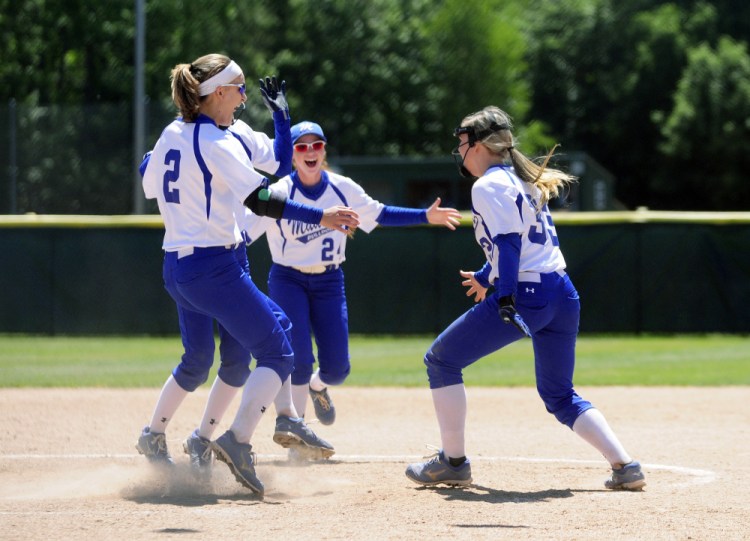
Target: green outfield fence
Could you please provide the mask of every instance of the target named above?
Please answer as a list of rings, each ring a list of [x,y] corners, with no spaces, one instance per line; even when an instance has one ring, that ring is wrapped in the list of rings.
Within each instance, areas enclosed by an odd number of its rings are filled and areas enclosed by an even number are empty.
[[[570,274],[582,298],[581,333],[750,333],[750,212],[727,213],[641,212],[558,212],[553,215]],[[160,216],[90,216],[0,215],[0,251],[3,255],[1,271],[0,333],[87,335],[172,334],[179,332],[174,304],[162,286],[161,274],[163,225]],[[472,304],[465,295],[458,270],[477,270],[484,261],[467,217],[455,233],[441,227],[379,228],[369,235],[359,230],[347,246],[346,277],[350,332],[365,334],[436,334]],[[265,291],[270,258],[264,238],[248,248],[253,280]]]

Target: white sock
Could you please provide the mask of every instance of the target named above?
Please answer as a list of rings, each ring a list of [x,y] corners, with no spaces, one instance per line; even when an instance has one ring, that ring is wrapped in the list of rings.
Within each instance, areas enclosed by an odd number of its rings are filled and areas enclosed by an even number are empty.
[[[602,413],[595,408],[591,408],[579,416],[574,423],[573,427],[573,431],[600,452],[610,464],[613,467],[623,465],[633,461],[610,427]]]
[[[291,377],[287,377],[275,399],[274,403],[277,415],[285,415],[294,418],[298,417],[298,413],[295,408],[291,390],[292,387],[291,382]]]
[[[467,411],[467,401],[465,387],[462,383],[432,390],[432,397],[440,429],[443,450],[446,457],[458,458],[465,456],[465,426]]]
[[[239,409],[230,429],[234,434],[237,441],[248,444],[263,414],[272,403],[281,389],[282,383],[277,373],[270,368],[260,367],[253,371],[245,384]]]
[[[224,382],[217,376],[211,389],[198,432],[199,435],[207,439],[212,439],[214,432],[232,401],[241,388],[232,386]]]
[[[174,379],[174,377],[170,374],[163,387],[149,425],[150,431],[154,433],[164,433],[169,423],[182,402],[189,392],[181,387]]]
[[[309,393],[309,384],[305,384],[301,385],[292,385],[291,390],[292,398],[296,412],[301,417],[305,416],[306,409]]]
[[[321,378],[319,373],[321,369],[317,369],[313,375],[312,375],[309,387],[316,391],[321,391],[326,389],[327,385]]]

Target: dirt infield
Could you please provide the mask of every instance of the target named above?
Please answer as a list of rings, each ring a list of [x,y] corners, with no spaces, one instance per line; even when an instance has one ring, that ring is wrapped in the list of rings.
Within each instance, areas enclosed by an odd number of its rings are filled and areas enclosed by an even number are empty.
[[[264,418],[253,441],[259,456],[258,472],[268,489],[262,502],[236,483],[224,464],[217,463],[211,486],[199,486],[190,477],[180,441],[196,426],[205,402],[206,390],[190,395],[169,428],[168,441],[179,467],[167,480],[156,472],[133,450],[139,431],[149,416],[159,390],[0,389],[0,410],[5,428],[0,439],[0,538],[9,540],[52,539],[238,539],[403,540],[434,539],[633,539],[726,540],[750,538],[750,388],[582,388],[578,391],[602,410],[630,452],[644,463],[648,486],[641,493],[613,492],[602,489],[608,466],[598,454],[545,412],[533,389],[469,388],[468,444],[475,483],[467,489],[424,489],[412,484],[403,474],[405,466],[428,452],[424,444],[440,444],[428,389],[342,388],[333,391],[339,417],[333,426],[312,425],[315,431],[335,445],[338,453],[328,462],[301,466],[289,465],[281,448],[272,443],[273,413]]]

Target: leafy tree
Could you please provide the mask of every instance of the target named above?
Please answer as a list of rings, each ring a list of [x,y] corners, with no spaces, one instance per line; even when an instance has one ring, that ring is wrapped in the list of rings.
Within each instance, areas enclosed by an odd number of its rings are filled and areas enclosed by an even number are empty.
[[[422,55],[426,39],[420,23],[428,14],[430,3],[426,0],[323,0],[319,2],[289,1],[286,13],[274,15],[284,23],[278,31],[284,40],[274,39],[281,47],[268,56],[263,71],[278,74],[288,81],[290,103],[294,120],[311,119],[321,123],[332,141],[331,150],[342,154],[377,155],[422,154],[430,137],[424,137],[422,126],[436,114],[436,105],[425,99],[430,75]]]
[[[1,1],[0,21],[3,49],[6,55],[0,69],[0,78],[7,84],[0,95],[4,100],[12,97],[24,104],[55,105],[118,101],[132,94],[132,71],[133,29],[132,1],[114,0],[104,3],[93,3],[76,0],[64,2],[48,2],[41,0],[8,1]]]
[[[270,116],[257,96],[256,79],[273,73],[288,81],[293,120],[314,119],[322,123],[331,138],[333,155],[442,156],[455,144],[450,132],[465,114],[493,103],[513,115],[523,151],[541,154],[557,141],[567,150],[584,150],[617,176],[617,196],[629,207],[679,208],[684,186],[675,177],[698,185],[703,165],[696,157],[710,135],[719,187],[712,196],[687,200],[691,209],[738,203],[727,194],[744,193],[746,162],[737,147],[746,144],[746,119],[743,53],[750,38],[750,3],[738,0],[564,0],[316,0],[260,0],[242,3],[212,2],[199,5],[182,0],[148,0],[146,34],[147,145],[152,144],[175,111],[170,96],[170,68],[209,52],[225,53],[243,65],[250,92],[245,117],[256,129],[271,131]],[[130,212],[132,177],[132,107],[134,64],[135,2],[127,0],[94,3],[82,1],[0,0],[0,44],[6,54],[0,68],[0,101],[4,106],[12,97],[17,102],[19,210],[43,212]],[[705,106],[721,121],[705,133],[698,120]],[[8,130],[0,134],[0,160],[8,164]],[[0,122],[7,126],[9,106],[0,107]]]
[[[750,167],[750,59],[746,44],[737,42],[727,37],[722,37],[715,48],[703,43],[688,52],[688,62],[674,96],[674,107],[663,121],[661,149],[665,155],[681,165],[676,174],[659,176],[656,187],[661,192],[683,201],[681,208],[690,209],[711,208],[729,210],[745,210],[750,196],[750,186],[747,181],[747,172]],[[677,168],[669,167],[667,173],[675,172]]]
[[[569,148],[584,149],[615,174],[617,181],[617,197],[628,206],[646,205],[655,208],[672,208],[681,199],[673,196],[680,190],[675,184],[665,180],[685,175],[684,165],[674,163],[667,167],[659,145],[661,138],[661,119],[670,115],[675,90],[685,68],[690,48],[701,42],[715,43],[719,38],[719,12],[710,2],[669,3],[640,0],[576,0],[564,3],[539,2],[529,18],[530,69],[534,96],[532,115],[545,120]],[[674,186],[674,194],[665,191],[669,185]]]
[[[460,122],[465,116],[488,105],[495,105],[508,112],[514,120],[516,133],[526,151],[532,153],[552,144],[552,139],[545,135],[545,125],[539,121],[527,123],[531,100],[525,55],[527,46],[519,24],[525,2],[445,0],[424,24],[430,37],[425,53],[433,78],[429,91],[429,99],[437,103],[439,114],[434,120],[436,135],[444,139]]]

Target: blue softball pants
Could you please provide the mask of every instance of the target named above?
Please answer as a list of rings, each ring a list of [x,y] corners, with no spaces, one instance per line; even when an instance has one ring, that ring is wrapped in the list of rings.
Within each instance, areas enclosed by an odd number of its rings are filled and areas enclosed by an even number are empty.
[[[193,391],[207,380],[215,352],[214,319],[218,325],[221,364],[217,374],[226,384],[238,387],[244,385],[250,373],[249,367],[252,356],[256,357],[258,367],[264,366],[273,369],[284,382],[289,375],[295,361],[289,338],[291,324],[281,309],[255,286],[249,275],[245,244],[235,248],[216,247],[194,248],[192,254],[180,258],[176,252],[165,252],[163,275],[165,288],[176,302],[181,335],[185,352],[180,363],[172,372],[178,384],[187,391]]]
[[[554,272],[549,274],[524,273],[531,281],[519,281],[516,298],[516,308],[532,332],[537,390],[548,412],[556,416],[559,422],[571,427],[580,414],[594,406],[574,392],[573,380],[575,361],[575,347],[578,330],[580,311],[579,296],[567,274]],[[498,312],[499,296],[496,292],[463,314],[439,335],[425,355],[429,384],[432,389],[463,383],[462,370],[481,358],[523,337],[522,333],[513,325],[504,323]]]
[[[348,312],[345,294],[344,275],[340,267],[318,274],[308,274],[283,265],[273,264],[270,269],[268,281],[269,295],[280,307],[292,323],[291,341],[294,354],[294,367],[291,378],[292,385],[303,385],[309,383],[315,361],[311,335],[314,335],[317,348],[320,376],[325,383],[332,385],[338,385],[344,382],[351,370],[348,342]]]

